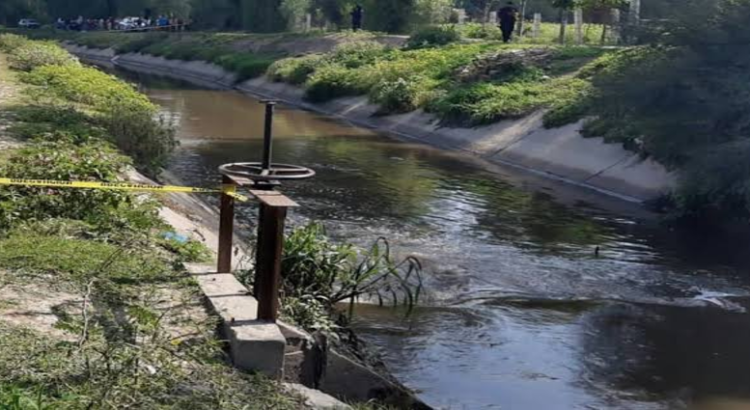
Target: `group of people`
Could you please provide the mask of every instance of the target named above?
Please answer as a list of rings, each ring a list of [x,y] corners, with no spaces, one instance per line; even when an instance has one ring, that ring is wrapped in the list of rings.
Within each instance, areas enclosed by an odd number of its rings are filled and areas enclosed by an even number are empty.
[[[75,19],[68,19],[58,18],[55,25],[56,29],[60,30],[81,31],[102,31],[131,30],[136,31],[148,29],[180,31],[186,30],[191,22],[178,18],[163,15],[156,18],[145,18],[137,17],[115,18],[113,17],[97,19],[84,19],[83,15]]]

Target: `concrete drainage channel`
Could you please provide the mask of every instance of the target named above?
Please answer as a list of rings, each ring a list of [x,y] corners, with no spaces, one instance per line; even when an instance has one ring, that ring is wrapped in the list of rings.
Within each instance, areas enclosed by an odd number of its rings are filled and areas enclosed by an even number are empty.
[[[198,283],[205,298],[207,308],[220,318],[221,324],[218,330],[225,341],[234,366],[241,370],[260,373],[283,382],[289,392],[306,398],[307,406],[318,409],[347,409],[352,408],[340,400],[351,402],[367,402],[374,401],[398,408],[413,409],[431,409],[420,401],[412,392],[390,376],[385,368],[375,368],[329,345],[323,335],[311,335],[304,331],[281,321],[273,322],[259,318],[259,301],[253,296],[254,292],[248,289],[231,273],[218,273],[216,268],[204,265],[189,265],[188,270]],[[119,66],[112,51],[97,52],[68,45],[68,50],[91,63],[108,67]],[[179,204],[189,211],[199,207],[209,219],[224,219],[214,211],[206,211],[204,204],[189,199]],[[222,271],[230,271],[232,266],[231,260],[222,262],[222,233],[218,231],[218,241],[212,240],[210,245],[215,248],[218,242],[219,266],[229,266]],[[190,80],[196,84],[213,88],[226,88],[213,81],[202,82]],[[230,231],[227,255],[240,249],[232,246],[232,241],[237,239]],[[204,221],[201,228],[216,233],[215,224]],[[252,190],[257,198],[264,194]],[[229,82],[234,82],[232,78],[224,78]],[[145,72],[160,75],[164,73]]]
[[[404,114],[385,116],[373,116],[379,107],[369,103],[367,96],[346,97],[320,104],[310,104],[304,100],[304,90],[290,85],[272,82],[264,78],[256,78],[237,84],[237,76],[216,65],[200,61],[169,60],[162,57],[139,54],[116,55],[113,50],[91,49],[67,43],[66,48],[83,59],[98,64],[119,67],[136,72],[172,78],[212,89],[235,89],[247,94],[262,98],[273,98],[292,106],[319,113],[404,140],[416,141],[449,150],[466,152],[490,162],[512,167],[551,180],[587,189],[630,202],[639,203],[657,197],[674,186],[675,176],[659,164],[649,159],[644,160],[636,153],[627,151],[617,144],[608,144],[601,138],[583,138],[580,133],[582,123],[573,124],[556,129],[545,129],[543,125],[543,111],[522,119],[502,121],[488,126],[474,128],[451,128],[441,127],[434,116],[419,110]]]
[[[399,137],[412,139],[455,150],[463,150],[490,161],[508,164],[564,182],[588,188],[629,201],[638,202],[655,194],[671,184],[671,175],[654,163],[642,162],[619,147],[581,138],[574,126],[558,131],[540,130],[541,116],[537,115],[512,123],[502,123],[483,130],[451,130],[437,129],[425,113],[418,112],[383,118],[372,118],[373,107],[367,104],[366,97],[353,97],[319,105],[306,104],[302,99],[302,91],[288,85],[271,83],[263,79],[252,80],[236,86],[236,76],[214,65],[203,62],[187,62],[137,54],[117,55],[111,50],[95,50],[69,45],[69,51],[95,64],[119,67],[141,73],[169,77],[214,89],[236,89],[254,95],[278,98],[292,105],[322,113]],[[191,269],[206,296],[209,306],[222,320],[222,332],[228,343],[234,365],[244,370],[257,371],[291,383],[290,388],[306,396],[321,399],[312,405],[322,408],[347,408],[344,404],[329,396],[317,394],[308,389],[318,389],[347,401],[366,401],[374,399],[401,408],[428,408],[397,382],[368,366],[328,346],[323,337],[310,335],[281,322],[274,324],[257,319],[258,302],[233,275],[212,273],[212,268],[194,265]]]
[[[209,266],[193,265],[188,268],[199,284],[210,309],[221,318],[221,333],[228,344],[233,364],[242,370],[259,372],[271,377],[284,380],[291,390],[308,398],[314,408],[350,408],[329,394],[345,400],[361,402],[376,400],[401,408],[428,409],[430,408],[417,400],[410,391],[332,348],[326,349],[320,339],[281,321],[276,324],[258,320],[256,313],[259,303],[242,284],[231,274],[212,273],[213,269]]]

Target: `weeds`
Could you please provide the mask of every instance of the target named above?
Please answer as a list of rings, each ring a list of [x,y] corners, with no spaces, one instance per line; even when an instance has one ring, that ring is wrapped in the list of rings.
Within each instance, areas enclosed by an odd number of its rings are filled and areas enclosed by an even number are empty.
[[[3,279],[25,290],[61,289],[79,296],[52,307],[35,306],[32,315],[47,314],[56,318],[55,329],[38,325],[32,330],[0,321],[0,407],[11,409],[112,409],[117,408],[200,409],[241,409],[252,408],[297,409],[302,406],[292,398],[285,397],[273,381],[238,373],[228,366],[220,343],[213,339],[214,321],[204,316],[192,280],[184,275],[181,263],[205,258],[205,248],[196,243],[170,240],[160,235],[168,229],[158,215],[158,204],[147,196],[114,191],[72,190],[20,187],[0,188],[0,264],[4,269]],[[146,98],[116,79],[83,67],[47,65],[35,68],[23,77],[32,87],[33,104],[15,110],[12,132],[34,143],[3,156],[0,171],[3,176],[37,179],[115,181],[132,160],[117,152],[110,140],[126,151],[148,152],[142,147],[154,134],[150,120],[157,111]],[[126,134],[137,131],[129,126],[147,130],[136,139],[125,139]]]
[[[152,175],[157,174],[176,144],[172,127],[162,118],[157,118],[157,108],[143,95],[137,92],[134,87],[111,76],[89,67],[73,66],[48,66],[37,67],[22,77],[22,81],[37,87],[29,91],[36,105],[21,110],[18,117],[19,123],[13,130],[23,138],[41,138],[51,140],[66,140],[79,143],[99,139],[108,139],[126,154],[134,158],[137,167]]]
[[[284,298],[282,304],[284,312],[296,323],[308,329],[329,330],[333,325],[330,318],[337,303],[348,301],[353,304],[357,298],[366,296],[382,302],[389,300],[394,304],[401,303],[411,308],[418,303],[422,287],[420,262],[411,256],[398,263],[393,260],[388,242],[383,237],[368,249],[360,249],[348,244],[335,244],[328,239],[322,225],[313,223],[295,230],[286,238],[282,263],[283,290]],[[251,281],[255,273],[251,270],[242,278],[247,282]]]
[[[414,49],[441,46],[456,42],[462,38],[455,26],[431,26],[421,29],[410,36],[405,48]]]
[[[76,58],[57,45],[52,43],[38,42],[29,42],[19,46],[10,52],[9,63],[11,68],[22,71],[30,71],[37,67],[48,66],[65,66],[69,65],[74,66],[79,65],[77,58]]]

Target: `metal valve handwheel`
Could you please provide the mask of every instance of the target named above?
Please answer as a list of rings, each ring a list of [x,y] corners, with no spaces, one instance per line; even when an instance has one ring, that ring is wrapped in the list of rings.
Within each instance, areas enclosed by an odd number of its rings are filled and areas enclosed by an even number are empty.
[[[262,163],[253,162],[249,163],[234,163],[221,166],[219,170],[221,174],[231,177],[238,177],[247,178],[254,181],[271,181],[298,180],[310,178],[316,174],[314,170],[304,167],[294,165],[282,164],[273,164],[266,166]]]

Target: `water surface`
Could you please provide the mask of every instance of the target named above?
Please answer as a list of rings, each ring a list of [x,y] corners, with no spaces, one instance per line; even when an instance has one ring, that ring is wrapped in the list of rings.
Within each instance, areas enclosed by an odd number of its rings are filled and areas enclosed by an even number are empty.
[[[570,198],[597,198],[589,192],[567,189],[551,191],[545,183],[457,154],[394,140],[301,111],[279,109],[276,125],[275,161],[310,166],[318,172],[316,179],[288,184],[282,189],[303,206],[291,215],[294,225],[313,219],[323,221],[332,235],[364,246],[385,235],[400,255],[417,255],[424,263],[430,298],[408,319],[394,309],[366,306],[358,308],[355,326],[363,337],[381,352],[393,373],[434,407],[456,409],[628,409],[717,408],[728,401],[750,408],[744,398],[750,397],[750,319],[745,309],[748,292],[746,245],[665,230],[649,220]],[[235,93],[199,90],[171,85],[147,83],[144,90],[177,122],[181,144],[168,169],[189,184],[210,186],[218,182],[216,168],[223,163],[260,160],[263,106],[253,99]],[[244,207],[244,218],[251,219],[254,210]]]

